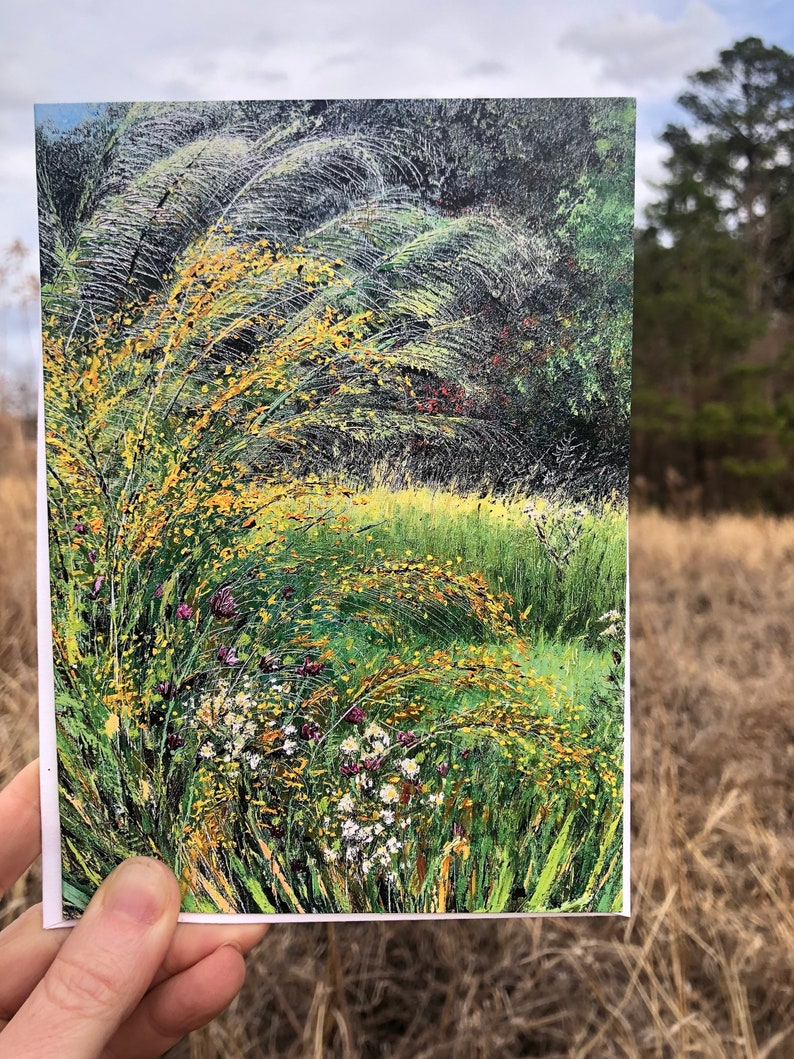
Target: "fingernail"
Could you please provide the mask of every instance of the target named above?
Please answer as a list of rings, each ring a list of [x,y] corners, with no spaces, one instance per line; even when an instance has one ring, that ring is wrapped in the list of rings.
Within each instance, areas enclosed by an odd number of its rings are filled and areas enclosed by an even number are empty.
[[[165,867],[157,861],[146,858],[133,858],[124,862],[110,875],[103,888],[103,907],[115,914],[122,915],[142,924],[151,925],[161,918],[169,904],[172,888],[169,883]]]

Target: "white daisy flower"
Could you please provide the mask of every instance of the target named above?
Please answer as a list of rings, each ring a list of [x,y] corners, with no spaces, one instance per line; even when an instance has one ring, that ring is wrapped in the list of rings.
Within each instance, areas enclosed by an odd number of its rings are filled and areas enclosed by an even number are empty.
[[[412,759],[406,758],[400,762],[400,769],[405,777],[412,780],[419,775],[420,767],[416,761]]]
[[[358,839],[361,833],[361,830],[358,824],[352,820],[346,820],[342,822],[341,832],[343,841],[350,842]]]
[[[382,786],[379,793],[382,801],[386,803],[394,803],[398,801],[399,797],[399,793],[395,785],[390,783]]]
[[[351,813],[354,809],[354,803],[351,794],[347,793],[339,800],[338,807],[339,811],[345,813]]]
[[[371,742],[375,742],[379,744],[381,750],[388,746],[390,741],[388,734],[383,728],[375,723],[371,723],[365,728],[363,736]]]
[[[359,745],[357,741],[354,737],[350,736],[343,741],[340,745],[340,749],[344,754],[353,755],[357,753],[359,749]]]

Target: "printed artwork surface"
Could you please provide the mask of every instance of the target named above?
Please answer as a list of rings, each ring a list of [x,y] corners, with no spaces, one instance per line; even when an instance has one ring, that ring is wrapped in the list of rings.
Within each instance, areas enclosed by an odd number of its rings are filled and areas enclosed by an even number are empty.
[[[156,855],[172,866],[183,888],[183,912],[221,915],[625,912],[624,783],[627,468],[630,382],[634,108],[628,99],[567,100],[345,100],[69,105],[37,107],[43,324],[49,583],[53,672],[59,797],[44,809],[59,822],[62,916],[79,916],[102,877],[129,854]]]

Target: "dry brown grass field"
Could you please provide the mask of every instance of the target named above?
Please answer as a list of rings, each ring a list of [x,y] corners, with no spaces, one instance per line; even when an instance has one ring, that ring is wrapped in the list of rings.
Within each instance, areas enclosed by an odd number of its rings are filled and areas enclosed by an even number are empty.
[[[631,919],[554,919],[286,926],[274,928],[252,958],[244,993],[221,1019],[174,1050],[177,1059],[241,1059],[245,1057],[386,1057],[418,1059],[485,1057],[715,1057],[781,1059],[794,1055],[794,838],[791,825],[794,736],[791,656],[794,633],[794,521],[735,517],[676,520],[649,511],[632,517],[633,824],[632,881],[634,911]],[[36,753],[33,454],[0,433],[0,784]],[[36,898],[39,883],[34,869],[0,908],[0,925]]]

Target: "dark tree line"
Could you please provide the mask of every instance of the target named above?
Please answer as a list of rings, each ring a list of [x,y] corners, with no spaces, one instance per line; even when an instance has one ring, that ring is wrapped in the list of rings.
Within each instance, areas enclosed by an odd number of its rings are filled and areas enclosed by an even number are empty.
[[[690,119],[686,125],[669,125],[662,137],[670,149],[667,179],[636,241],[636,280],[633,469],[639,493],[658,502],[715,509],[764,506],[777,511],[789,511],[794,501],[794,289],[794,56],[751,37],[722,52],[717,67],[694,74],[679,101]]]

